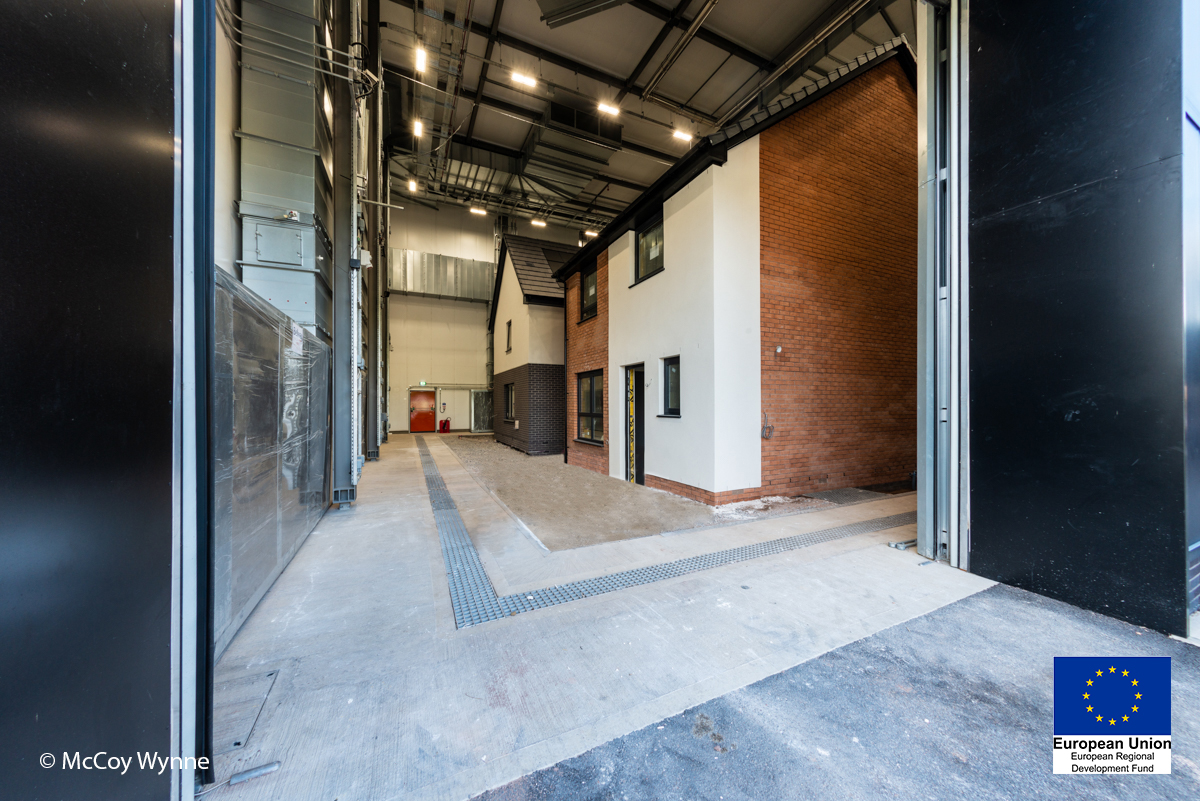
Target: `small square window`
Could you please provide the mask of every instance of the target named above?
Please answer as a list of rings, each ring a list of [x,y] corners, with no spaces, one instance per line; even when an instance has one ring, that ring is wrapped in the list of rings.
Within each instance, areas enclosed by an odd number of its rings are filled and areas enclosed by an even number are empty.
[[[593,371],[577,375],[577,439],[600,443],[604,442],[603,407],[603,371]]]
[[[581,274],[580,287],[580,322],[595,316],[598,308],[597,266],[593,264]]]
[[[512,322],[510,319],[506,324],[506,352],[511,352],[512,348]]]
[[[675,416],[680,415],[680,361],[679,356],[663,359],[664,397],[664,414]]]
[[[504,409],[505,415],[505,420],[510,421],[515,420],[515,384],[505,384],[505,405]]]
[[[638,233],[635,282],[640,281],[664,269],[664,236],[663,221],[659,221]]]

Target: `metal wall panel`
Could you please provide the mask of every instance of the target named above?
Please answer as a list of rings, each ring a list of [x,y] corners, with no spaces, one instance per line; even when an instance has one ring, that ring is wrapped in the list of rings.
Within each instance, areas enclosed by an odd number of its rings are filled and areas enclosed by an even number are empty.
[[[0,796],[13,799],[166,799],[171,791],[171,772],[43,769],[38,756],[50,752],[60,764],[63,751],[131,755],[141,750],[171,754],[172,478],[174,247],[174,4],[115,0],[103,3],[3,1],[5,41],[0,50],[0,154],[4,185],[0,201],[4,238],[0,259],[0,593]]]
[[[214,561],[214,643],[218,658],[260,599],[320,519],[327,505],[326,473],[328,432],[329,348],[232,277],[219,270],[217,280],[213,402],[212,415],[215,506],[213,521]]]
[[[494,285],[496,266],[491,262],[391,248],[389,252],[389,291],[407,294],[490,303]]]
[[[970,271],[971,567],[974,572],[1159,630],[1182,634],[1186,628],[1183,279],[1181,262],[1180,11],[1179,2],[1050,4],[1028,0],[975,0],[970,15]]]

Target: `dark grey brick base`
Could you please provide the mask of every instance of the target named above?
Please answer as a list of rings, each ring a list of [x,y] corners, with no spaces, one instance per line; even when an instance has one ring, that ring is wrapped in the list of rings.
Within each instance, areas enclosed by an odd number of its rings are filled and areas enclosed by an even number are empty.
[[[564,369],[563,365],[527,364],[494,376],[494,432],[497,441],[532,455],[562,454],[564,446],[565,414],[565,388]],[[505,389],[508,384],[514,384],[516,410],[512,420],[505,419]]]

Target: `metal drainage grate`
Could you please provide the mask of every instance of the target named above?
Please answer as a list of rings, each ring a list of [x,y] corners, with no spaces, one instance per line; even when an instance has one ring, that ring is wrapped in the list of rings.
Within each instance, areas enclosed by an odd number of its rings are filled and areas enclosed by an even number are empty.
[[[422,437],[416,439],[437,526],[449,582],[451,598],[457,627],[464,628],[511,615],[668,579],[724,565],[782,553],[842,538],[894,528],[916,523],[916,512],[909,512],[715,552],[698,556],[502,597],[496,595],[463,522]]]

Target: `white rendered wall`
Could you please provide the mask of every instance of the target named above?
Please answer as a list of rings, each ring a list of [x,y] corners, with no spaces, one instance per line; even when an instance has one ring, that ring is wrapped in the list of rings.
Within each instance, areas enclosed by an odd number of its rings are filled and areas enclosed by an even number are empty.
[[[481,389],[486,383],[486,346],[487,304],[418,297],[393,294],[388,299],[390,341],[389,386],[390,431],[408,431],[408,388],[425,380],[430,387],[441,385],[478,385]],[[439,389],[437,421],[450,417],[453,429],[465,429],[470,427],[469,389]],[[448,404],[445,413],[441,409],[441,402]]]
[[[758,144],[756,138],[732,150],[727,165],[711,167],[664,203],[664,271],[633,287],[635,236],[631,231],[609,247],[609,333],[610,475],[624,480],[627,476],[624,403],[625,367],[643,363],[646,372],[645,473],[714,492],[757,487],[761,485],[761,453],[759,435],[761,401],[759,282],[759,183]],[[677,354],[680,358],[680,418],[659,417],[663,410],[662,360]]]
[[[518,281],[513,270],[511,259],[506,257],[503,267],[503,278],[498,274],[497,279],[501,281],[494,326],[494,359],[493,374],[498,375],[514,368],[530,363],[530,319]],[[508,350],[507,323],[512,320],[511,350]]]
[[[715,478],[714,491],[761,487],[760,187],[759,137],[755,137],[729,151],[726,164],[713,170],[714,336]]]
[[[240,78],[236,52],[226,36],[218,35],[215,42],[214,197],[214,260],[219,267],[236,276],[238,272],[235,262],[240,258],[241,244],[241,229],[236,207],[239,191],[239,162],[238,141],[232,133],[239,127],[240,95]]]
[[[524,304],[524,296],[510,258],[506,257],[497,308],[494,338],[495,357],[493,369],[495,376],[526,364],[564,364],[563,320],[564,308]],[[512,351],[506,352],[507,337],[506,322],[512,320]]]

